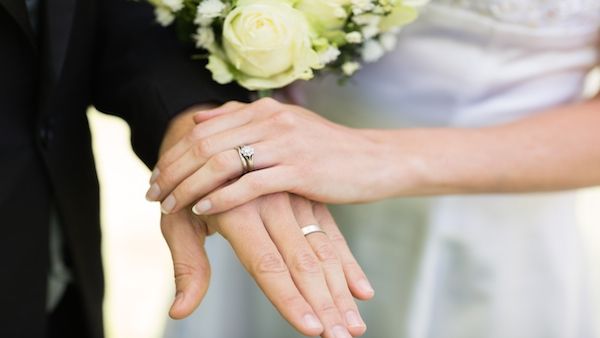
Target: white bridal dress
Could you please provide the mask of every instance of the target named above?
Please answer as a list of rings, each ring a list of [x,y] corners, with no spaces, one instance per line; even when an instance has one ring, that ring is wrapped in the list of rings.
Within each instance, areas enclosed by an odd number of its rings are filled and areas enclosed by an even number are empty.
[[[337,207],[333,210],[355,253],[376,289],[376,298],[360,307],[369,327],[365,338],[595,338],[591,298],[575,214],[574,192],[540,194],[460,196],[391,200],[369,205]],[[396,128],[437,126],[474,127],[504,123],[580,100],[585,76],[598,62],[598,29],[600,25],[600,0],[433,0],[419,20],[400,33],[396,51],[360,71],[352,83],[340,88],[334,78],[318,80],[303,86],[307,106],[339,123],[364,128]],[[297,337],[248,278],[222,240],[216,237],[207,243],[215,271],[208,299],[190,320],[169,324],[166,335],[170,338],[278,338]]]

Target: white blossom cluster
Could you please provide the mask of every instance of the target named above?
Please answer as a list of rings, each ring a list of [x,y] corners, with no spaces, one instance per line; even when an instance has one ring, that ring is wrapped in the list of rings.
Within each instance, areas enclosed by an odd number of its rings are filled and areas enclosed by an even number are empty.
[[[375,62],[396,47],[397,35],[401,28],[416,19],[420,8],[431,0],[146,0],[154,5],[157,23],[169,27],[176,19],[179,27],[183,26],[197,48],[208,52],[209,63],[207,67],[213,74],[213,78],[220,83],[235,81],[248,88],[281,86],[290,79],[311,79],[314,73],[323,70],[338,72],[348,78],[361,68],[362,64]],[[258,41],[267,45],[288,41],[283,35],[288,29],[278,30],[278,25],[288,26],[290,32],[296,29],[300,30],[307,24],[311,27],[303,36],[294,35],[291,47],[271,48],[273,53],[281,52],[288,57],[293,52],[292,68],[282,68],[276,55],[263,52],[246,52],[257,50],[256,46],[245,48],[238,39],[227,40],[237,34],[250,37],[249,41]],[[246,17],[240,8],[255,5],[261,6],[266,11]],[[284,73],[272,75],[267,78],[256,77],[257,69],[266,74],[272,74],[262,68],[270,69],[271,65],[275,69],[283,69]],[[270,39],[256,39],[254,34],[260,34]],[[275,13],[286,13],[284,18],[277,18]],[[276,7],[287,6],[292,12]],[[233,17],[244,17],[235,22]],[[234,49],[245,50],[241,54]],[[308,48],[303,41],[308,39]],[[255,24],[245,25],[254,20]],[[233,33],[228,35],[226,30]]]
[[[157,22],[163,26],[168,26],[174,22],[175,18],[175,13],[179,12],[183,8],[184,4],[184,0],[149,0],[155,7],[155,14]]]
[[[360,51],[361,59],[348,61],[342,65],[342,71],[345,75],[349,76],[361,68],[361,63],[369,63],[376,62],[388,52],[392,51],[397,46],[397,35],[401,27],[407,24],[415,18],[417,13],[415,10],[427,4],[429,0],[350,0],[350,4],[351,20],[354,24],[355,29],[345,34],[345,39],[346,43],[360,46]],[[396,20],[395,24],[390,24],[390,20]]]
[[[203,0],[198,6],[196,10],[196,15],[194,21],[194,23],[198,26],[196,34],[192,35],[197,48],[209,50],[212,50],[215,42],[215,34],[212,25],[215,19],[223,17],[227,8],[226,4],[220,0]]]

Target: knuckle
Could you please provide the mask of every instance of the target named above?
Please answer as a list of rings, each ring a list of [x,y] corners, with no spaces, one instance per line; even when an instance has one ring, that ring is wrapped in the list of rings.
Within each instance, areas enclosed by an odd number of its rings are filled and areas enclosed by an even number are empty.
[[[258,191],[262,190],[263,187],[264,189],[264,185],[262,180],[256,176],[252,175],[248,175],[245,180],[244,180],[247,185],[249,190],[252,191]]]
[[[324,243],[316,247],[315,252],[320,261],[326,263],[338,263],[338,257],[336,252],[331,244],[327,243]]]
[[[350,262],[344,262],[342,265],[344,270],[351,271],[358,273],[362,276],[364,277],[364,273],[363,273],[361,268],[357,262],[353,261],[348,261]]]
[[[349,304],[353,303],[349,300],[351,299],[349,294],[342,292],[337,292],[332,295],[333,301],[334,299],[335,304],[339,304],[344,307],[348,308],[352,308],[354,307]]]
[[[190,132],[189,139],[192,141],[197,141],[203,138],[204,133],[204,129],[202,124],[198,124],[200,125],[197,125],[193,128],[191,134]]]
[[[211,195],[213,196],[211,198],[213,204],[213,208],[226,207],[230,207],[238,204],[240,197],[234,194],[231,190],[224,189]],[[240,214],[246,215],[245,220],[252,215],[241,212]],[[233,209],[237,211],[239,209]]]
[[[209,158],[211,154],[212,146],[212,142],[210,139],[206,138],[198,141],[193,147],[193,154],[195,158],[202,159]]]
[[[173,264],[174,268],[174,276],[176,280],[179,280],[194,276],[197,272],[198,271],[193,265],[185,263],[179,262]]]
[[[293,264],[294,270],[300,273],[309,273],[313,274],[322,272],[321,271],[320,263],[313,253],[306,250],[302,250],[296,254],[293,258]]]
[[[334,232],[330,234],[328,234],[331,241],[331,242],[346,246],[347,245],[346,240],[342,234],[340,233]]]
[[[285,192],[277,192],[264,196],[265,200],[265,205],[273,205],[279,207],[289,207],[290,203],[290,197],[289,193]]]
[[[242,103],[238,101],[231,101],[227,103],[223,106],[229,108],[234,108],[242,105]]]
[[[178,179],[178,175],[173,168],[166,168],[165,170],[161,172],[159,177],[157,178],[155,183],[160,187],[162,192],[164,193],[169,190],[173,189],[177,183],[179,183]]]
[[[289,295],[286,295],[282,297],[281,302],[285,309],[286,308],[290,308],[303,307],[304,299],[298,294],[293,294]]]
[[[231,155],[234,153],[230,152],[224,152],[216,155],[212,157],[210,161],[212,170],[218,173],[221,173],[230,171],[232,167],[232,163],[235,163]]]
[[[190,198],[194,197],[196,191],[195,190],[192,185],[186,182],[184,182],[178,186],[173,190],[172,194],[178,202],[186,201]]]
[[[164,168],[166,169],[162,170],[160,175],[157,179],[155,183],[160,187],[164,189],[173,185],[174,183],[174,174],[170,168]]]
[[[270,252],[262,255],[258,260],[253,270],[256,275],[273,274],[278,274],[288,272],[287,267],[281,256],[274,252]]]
[[[261,213],[262,214],[278,212],[277,210],[282,210],[289,207],[290,203],[289,204],[289,199],[287,193],[274,193],[272,194],[264,195],[258,200]]]
[[[290,128],[295,126],[296,118],[295,114],[293,112],[286,110],[280,112],[275,114],[272,118],[273,124],[278,127],[281,128]]]
[[[259,102],[262,106],[269,107],[275,106],[276,105],[280,103],[274,99],[270,97],[266,97],[261,99],[260,98]]]
[[[319,313],[325,313],[338,312],[338,310],[334,303],[332,302],[324,302],[315,307]]]

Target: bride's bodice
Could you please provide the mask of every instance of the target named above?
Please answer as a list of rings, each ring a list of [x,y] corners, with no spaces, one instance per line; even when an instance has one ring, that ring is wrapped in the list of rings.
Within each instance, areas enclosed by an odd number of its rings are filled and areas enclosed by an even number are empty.
[[[318,79],[300,86],[306,97],[306,105],[334,120],[355,126],[368,127],[386,127],[424,125],[476,126],[505,122],[555,106],[575,101],[580,98],[585,77],[589,70],[598,64],[598,30],[600,26],[600,0],[432,0],[418,20],[400,32],[397,49],[376,63],[365,66],[345,87],[338,86],[335,78]]]

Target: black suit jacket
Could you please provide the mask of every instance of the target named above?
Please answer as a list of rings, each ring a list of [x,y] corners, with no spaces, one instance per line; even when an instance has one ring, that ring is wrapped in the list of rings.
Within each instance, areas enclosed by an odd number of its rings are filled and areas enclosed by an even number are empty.
[[[75,279],[85,304],[85,315],[91,329],[89,337],[102,337],[102,314],[103,280],[100,252],[100,238],[98,188],[85,109],[92,105],[104,112],[121,116],[131,125],[133,149],[150,168],[157,160],[157,151],[166,126],[171,117],[193,104],[212,101],[221,102],[231,99],[243,99],[246,94],[237,88],[219,86],[213,83],[201,64],[190,60],[191,50],[176,40],[174,33],[155,24],[151,7],[143,2],[117,0],[42,0],[39,35],[35,35],[31,28],[24,0],[0,0],[0,338],[44,337],[46,314],[46,289],[48,265],[48,231],[49,211],[52,205],[58,210]]]

